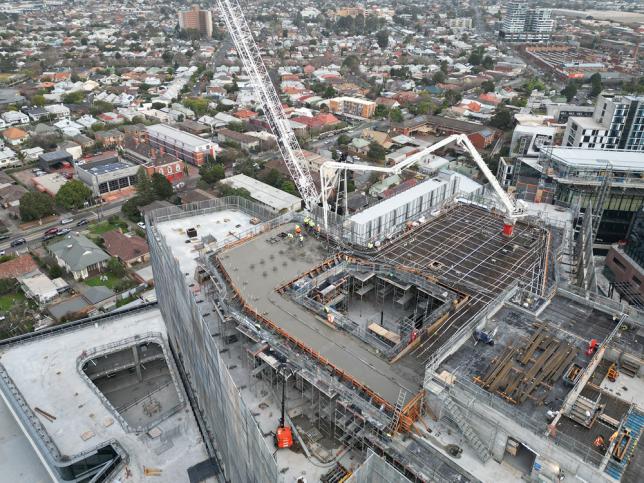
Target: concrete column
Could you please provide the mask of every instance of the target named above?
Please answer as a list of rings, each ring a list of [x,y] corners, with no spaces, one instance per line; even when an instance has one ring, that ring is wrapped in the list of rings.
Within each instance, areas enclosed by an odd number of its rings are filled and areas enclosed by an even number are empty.
[[[132,347],[132,349],[135,367],[136,372],[138,381],[141,382],[142,380],[142,376],[139,357],[138,351],[138,347],[136,345]]]

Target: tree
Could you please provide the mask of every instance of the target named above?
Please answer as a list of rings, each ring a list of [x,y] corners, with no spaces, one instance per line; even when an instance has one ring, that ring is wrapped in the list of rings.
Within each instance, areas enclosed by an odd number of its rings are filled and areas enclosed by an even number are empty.
[[[386,106],[379,104],[376,107],[374,115],[376,118],[380,118],[380,119],[388,117],[389,111],[389,110]]]
[[[375,161],[382,161],[385,159],[386,151],[381,145],[376,142],[370,142],[369,149],[367,155],[368,159]]]
[[[35,192],[28,192],[23,195],[20,200],[20,215],[23,222],[38,220],[51,215],[54,213],[54,203],[52,198],[45,193]]]
[[[494,82],[490,80],[485,80],[487,81],[482,82],[481,87],[484,93],[491,92],[495,91],[495,86]]]
[[[351,141],[351,139],[348,135],[344,134],[341,134],[337,139],[337,144],[340,146],[344,146],[348,145]]]
[[[91,189],[79,180],[71,180],[64,184],[57,193],[55,199],[57,204],[67,209],[78,209],[83,207],[85,203],[91,199],[92,193]]]
[[[570,81],[566,86],[561,92],[561,94],[565,96],[568,102],[569,102],[576,96],[577,92],[577,85],[574,81]]]
[[[355,55],[352,54],[347,56],[344,60],[342,64],[342,68],[352,73],[356,74],[360,74],[360,59]]]
[[[89,112],[93,115],[99,115],[104,113],[114,111],[114,105],[108,102],[104,101],[97,100],[92,102],[92,105]]]
[[[399,108],[394,108],[390,110],[389,114],[389,118],[391,122],[401,123],[404,119],[402,112]]]
[[[513,117],[511,113],[508,109],[501,108],[493,115],[489,122],[490,126],[503,130],[508,129],[512,127],[514,122]]]
[[[140,167],[137,173],[137,182],[136,187],[138,202],[137,206],[143,206],[148,204],[154,201],[155,195],[153,188],[152,183],[146,171],[143,167]]]
[[[75,91],[68,94],[63,97],[63,103],[68,104],[78,104],[84,101],[85,97],[85,93],[82,91]]]
[[[225,170],[223,164],[211,163],[206,163],[200,167],[199,172],[202,180],[211,185],[212,185],[225,178]]]
[[[107,263],[107,268],[115,277],[120,278],[124,278],[127,274],[126,270],[121,263],[116,257],[112,257]]]
[[[438,83],[442,83],[448,78],[443,70],[440,70],[435,73],[432,77],[433,82]]]
[[[190,98],[182,101],[183,105],[195,112],[196,116],[203,116],[208,111],[209,101],[203,98]]]
[[[376,35],[376,40],[378,44],[378,45],[381,49],[385,49],[388,46],[389,42],[389,34],[387,30],[380,30]]]
[[[277,169],[273,168],[267,173],[267,174],[264,178],[264,182],[274,187],[278,187],[282,185],[283,180],[281,175]]]
[[[461,93],[455,90],[447,90],[444,94],[445,102],[450,106],[456,105],[457,103],[461,101],[462,97]]]
[[[154,173],[151,177],[151,181],[153,190],[157,198],[162,200],[166,200],[172,196],[174,192],[173,186],[165,176],[159,173]]]
[[[121,211],[124,216],[133,222],[139,222],[141,219],[141,215],[139,210],[139,206],[141,206],[139,197],[135,196],[127,201],[122,205]]]
[[[280,187],[281,190],[293,195],[296,196],[298,195],[298,191],[293,181],[292,181],[288,179],[283,181]]]
[[[602,92],[603,88],[601,76],[602,75],[598,73],[594,73],[590,78],[591,84],[590,96],[592,97],[596,97],[597,96]]]
[[[31,97],[30,101],[33,106],[41,107],[45,105],[46,101],[44,95],[38,94],[36,94]]]
[[[494,67],[494,63],[493,59],[489,56],[486,55],[483,59],[482,62],[482,66],[486,69],[491,69]]]

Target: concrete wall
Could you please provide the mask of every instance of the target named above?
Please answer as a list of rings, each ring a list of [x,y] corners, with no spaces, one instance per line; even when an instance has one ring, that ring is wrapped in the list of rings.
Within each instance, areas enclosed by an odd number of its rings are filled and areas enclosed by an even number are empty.
[[[499,462],[503,459],[508,437],[512,438],[536,452],[543,467],[547,465],[551,472],[553,467],[561,469],[567,477],[576,476],[586,482],[607,482],[612,481],[597,468],[583,461],[578,455],[559,445],[554,444],[553,440],[545,437],[546,425],[544,420],[543,433],[536,433],[529,428],[522,425],[521,421],[503,414],[468,393],[452,387],[452,399],[459,404],[462,413],[466,418],[473,429],[484,443],[489,443],[488,447],[494,460]],[[428,391],[426,399],[431,412],[439,418],[447,416],[441,397],[434,391]]]

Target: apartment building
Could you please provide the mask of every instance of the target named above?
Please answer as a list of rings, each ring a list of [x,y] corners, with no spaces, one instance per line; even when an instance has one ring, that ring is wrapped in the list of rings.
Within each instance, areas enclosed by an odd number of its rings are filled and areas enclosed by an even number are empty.
[[[611,94],[601,94],[598,99],[592,118],[582,117],[570,117],[567,123],[563,142],[565,146],[571,147],[597,149],[617,149],[631,151],[644,151],[644,97],[626,96],[619,96]]]
[[[529,8],[526,0],[510,1],[503,19],[499,35],[502,39],[509,41],[528,42],[540,42],[548,40],[554,28],[554,21],[551,17],[552,11],[546,8]]]
[[[160,153],[167,153],[179,159],[196,166],[201,166],[207,161],[209,155],[215,158],[216,154],[217,144],[205,139],[182,131],[167,125],[161,124],[147,126],[149,143],[152,148],[158,149]]]
[[[377,105],[375,102],[364,99],[349,97],[338,97],[326,101],[328,102],[329,110],[334,113],[344,115],[350,117],[363,118],[367,119],[373,117]]]
[[[190,10],[179,12],[179,24],[181,29],[188,30],[194,30],[199,31],[201,35],[208,38],[212,37],[213,28],[211,11],[207,10],[203,10],[197,5],[193,5]]]

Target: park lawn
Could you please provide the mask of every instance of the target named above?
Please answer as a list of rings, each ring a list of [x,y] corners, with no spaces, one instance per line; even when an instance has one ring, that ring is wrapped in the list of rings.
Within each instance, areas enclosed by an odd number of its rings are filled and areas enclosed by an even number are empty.
[[[107,221],[91,225],[89,229],[90,233],[94,235],[101,235],[107,232],[120,228],[125,232],[129,231],[128,230],[128,224],[120,220],[113,223]]]
[[[21,292],[15,293],[7,294],[0,296],[0,310],[5,311],[9,311],[12,307],[18,303],[26,301],[25,295]]]
[[[84,282],[86,285],[95,287],[96,286],[105,286],[113,290],[118,283],[122,280],[121,278],[116,276],[110,272],[106,272],[87,279]],[[106,276],[108,280],[101,280],[101,276]]]

